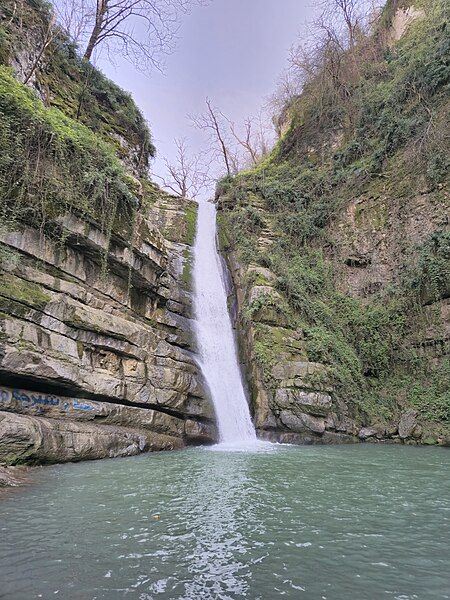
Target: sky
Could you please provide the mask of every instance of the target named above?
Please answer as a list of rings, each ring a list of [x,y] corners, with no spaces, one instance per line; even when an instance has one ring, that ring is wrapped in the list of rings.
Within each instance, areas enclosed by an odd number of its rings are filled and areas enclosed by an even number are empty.
[[[211,0],[207,6],[195,6],[190,14],[182,16],[176,50],[166,58],[164,72],[153,71],[148,77],[138,72],[129,64],[120,59],[113,65],[100,56],[97,63],[104,72],[126,90],[130,91],[149,123],[157,150],[157,157],[152,166],[152,172],[162,174],[164,170],[163,157],[173,158],[175,153],[174,138],[186,138],[192,150],[196,152],[205,144],[202,134],[193,127],[188,115],[197,115],[204,112],[205,98],[209,97],[233,122],[242,123],[247,116],[256,115],[275,89],[278,78],[286,66],[290,47],[299,39],[314,11],[312,0]]]

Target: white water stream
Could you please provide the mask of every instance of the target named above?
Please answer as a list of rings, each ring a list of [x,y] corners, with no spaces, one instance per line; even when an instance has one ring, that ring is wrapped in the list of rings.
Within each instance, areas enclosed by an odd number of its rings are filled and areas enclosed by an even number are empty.
[[[198,211],[197,232],[194,250],[194,304],[196,316],[197,334],[201,368],[209,388],[215,408],[221,444],[230,445],[242,445],[256,442],[256,436],[243,386],[242,377],[237,356],[236,343],[227,304],[227,296],[222,263],[216,247],[216,209],[214,204],[206,201],[200,201]]]

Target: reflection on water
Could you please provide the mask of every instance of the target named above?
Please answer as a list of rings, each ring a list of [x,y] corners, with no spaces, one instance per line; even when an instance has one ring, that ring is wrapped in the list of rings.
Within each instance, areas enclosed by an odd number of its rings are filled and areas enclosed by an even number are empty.
[[[187,555],[188,569],[192,576],[192,582],[187,583],[186,588],[187,596],[193,598],[203,597],[208,592],[215,594],[235,592],[244,595],[248,590],[248,579],[244,577],[246,569],[245,563],[241,560],[249,551],[249,541],[246,535],[247,529],[257,525],[251,499],[252,482],[248,462],[232,456],[228,459],[205,465],[195,473],[192,483],[185,492],[187,498],[188,512],[192,515],[193,523],[194,541],[192,551]]]
[[[134,458],[51,467],[38,472],[34,486],[11,493],[0,502],[0,598],[15,600],[58,597],[71,600],[134,598],[141,600],[270,600],[279,596],[288,599],[375,600],[385,597],[401,600],[450,598],[448,567],[450,560],[449,540],[450,498],[448,492],[449,453],[445,449],[396,447],[359,446],[351,447],[294,448],[268,447],[259,452],[238,452],[201,450],[149,455]]]

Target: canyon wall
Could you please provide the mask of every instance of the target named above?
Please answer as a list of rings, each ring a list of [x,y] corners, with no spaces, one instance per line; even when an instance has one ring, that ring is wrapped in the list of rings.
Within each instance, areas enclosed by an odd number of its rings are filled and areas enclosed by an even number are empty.
[[[5,66],[0,67],[0,101],[4,155],[0,168],[4,203],[0,233],[0,462],[8,464],[57,462],[129,455],[151,450],[180,448],[188,444],[212,443],[216,437],[213,411],[194,357],[190,279],[191,248],[195,231],[196,204],[165,194],[147,178],[148,160],[154,150],[146,124],[131,98],[96,70],[89,74],[91,85],[83,79],[87,63],[82,63],[66,37],[56,37],[55,45],[30,78],[28,87],[22,84],[39,51],[41,23],[50,17],[45,4],[25,2],[21,16],[9,2],[2,9],[8,35],[1,53]]]
[[[450,272],[448,162],[448,26],[444,3],[432,2],[427,10],[404,3],[387,2],[378,27],[353,49],[340,57],[339,89],[324,89],[324,75],[306,82],[302,94],[292,99],[277,123],[281,137],[271,154],[249,170],[220,182],[217,190],[220,242],[236,287],[237,322],[242,357],[251,387],[251,404],[259,437],[291,443],[341,443],[362,441],[448,444],[450,440]]]

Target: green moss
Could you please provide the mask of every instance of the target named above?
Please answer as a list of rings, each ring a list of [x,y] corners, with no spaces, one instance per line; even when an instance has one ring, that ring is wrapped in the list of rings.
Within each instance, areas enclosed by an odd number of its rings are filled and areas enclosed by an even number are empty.
[[[9,61],[11,52],[11,41],[10,36],[8,32],[4,27],[0,26],[0,63],[6,63]]]
[[[193,286],[192,279],[192,271],[193,265],[192,248],[185,248],[183,253],[184,263],[183,261],[182,281],[183,285],[186,290],[191,291]]]
[[[355,222],[360,226],[368,225],[375,230],[382,229],[386,227],[388,221],[389,211],[386,202],[380,198],[376,198],[369,201],[359,204],[355,208]]]
[[[51,296],[43,290],[42,286],[31,282],[29,282],[7,273],[3,273],[0,280],[0,295],[33,307],[41,309],[51,300]]]
[[[446,423],[450,426],[450,359],[445,359],[440,365],[427,371],[422,381],[411,377],[402,382],[403,386],[407,391],[407,398],[409,403],[416,408],[421,416],[428,420]]]
[[[293,331],[284,327],[275,326],[262,323],[253,323],[254,335],[254,350],[256,358],[259,364],[263,369],[263,375],[266,382],[270,387],[274,385],[271,374],[272,367],[278,363],[281,357],[283,357],[288,360],[291,353],[298,359],[298,357],[306,359],[305,345],[303,341],[293,337]]]
[[[217,216],[218,243],[220,252],[226,252],[230,247],[230,240],[229,235],[226,228],[226,220],[222,213],[218,213]]]
[[[196,203],[191,202],[185,210],[186,233],[185,238],[186,243],[192,246],[194,244],[196,232],[197,222],[197,217],[198,207]]]
[[[84,350],[84,346],[82,342],[78,340],[76,344],[77,344],[77,353],[80,360],[83,358]]]
[[[139,205],[133,189],[134,184],[115,154],[113,147],[84,125],[73,120],[57,109],[45,107],[30,89],[16,81],[9,69],[0,65],[0,140],[3,150],[0,159],[0,192],[5,200],[1,210],[4,221],[23,220],[39,226],[70,209],[100,223],[105,231],[111,231],[119,220],[129,224],[131,213]]]

